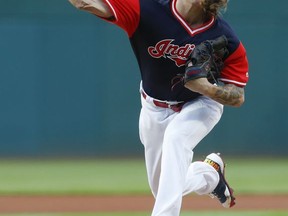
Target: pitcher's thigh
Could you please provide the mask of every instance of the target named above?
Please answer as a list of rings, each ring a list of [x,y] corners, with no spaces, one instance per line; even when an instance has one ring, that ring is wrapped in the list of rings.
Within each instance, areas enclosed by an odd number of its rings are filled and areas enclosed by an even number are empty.
[[[221,117],[223,110],[223,106],[216,102],[215,107],[213,101],[208,100],[208,102],[205,97],[204,100],[200,99],[193,102],[188,103],[182,110],[170,123],[165,132],[164,138],[164,143],[166,143],[165,140],[169,140],[169,139],[173,140],[179,144],[183,148],[188,148],[193,150],[196,146],[214,127],[219,121]]]

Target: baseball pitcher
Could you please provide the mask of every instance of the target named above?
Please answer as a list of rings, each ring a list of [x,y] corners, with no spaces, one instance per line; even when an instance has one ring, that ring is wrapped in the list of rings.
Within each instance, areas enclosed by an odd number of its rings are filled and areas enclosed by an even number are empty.
[[[227,0],[69,0],[76,8],[87,11],[110,23],[117,25],[126,32],[138,62],[141,75],[140,94],[142,105],[139,121],[140,138],[145,150],[145,160],[149,184],[156,201],[151,216],[179,216],[183,196],[193,192],[201,195],[206,194],[217,198],[224,207],[229,208],[235,204],[235,197],[224,176],[224,163],[219,154],[213,153],[209,154],[204,161],[193,161],[194,149],[198,144],[213,128],[219,121],[222,115],[224,105],[239,107],[244,103],[244,89],[248,81],[248,63],[244,46],[230,26],[221,16],[220,12],[227,7]]]

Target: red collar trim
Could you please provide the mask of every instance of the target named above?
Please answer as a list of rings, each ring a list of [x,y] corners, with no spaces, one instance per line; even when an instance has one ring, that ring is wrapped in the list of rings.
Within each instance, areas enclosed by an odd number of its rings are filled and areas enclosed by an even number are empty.
[[[172,0],[171,9],[173,14],[176,18],[191,36],[193,36],[197,34],[205,31],[210,28],[214,24],[215,20],[215,17],[211,17],[211,19],[207,22],[197,28],[191,28],[187,22],[184,19],[178,12],[176,8],[176,1],[178,0]]]

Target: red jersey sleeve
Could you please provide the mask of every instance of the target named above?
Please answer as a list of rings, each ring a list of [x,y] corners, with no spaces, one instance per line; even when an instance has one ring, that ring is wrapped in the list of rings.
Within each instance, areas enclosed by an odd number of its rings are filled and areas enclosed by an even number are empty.
[[[106,3],[110,8],[114,15],[115,19],[116,20],[110,20],[106,19],[107,21],[115,24],[127,32],[127,33],[130,38],[135,31],[138,26],[140,18],[140,5],[139,0],[105,0]]]
[[[248,81],[249,77],[248,72],[248,62],[246,54],[246,50],[241,42],[238,47],[224,62],[224,67],[221,73],[221,76],[219,80],[220,80],[225,83],[229,83],[234,84],[240,87],[244,87]]]

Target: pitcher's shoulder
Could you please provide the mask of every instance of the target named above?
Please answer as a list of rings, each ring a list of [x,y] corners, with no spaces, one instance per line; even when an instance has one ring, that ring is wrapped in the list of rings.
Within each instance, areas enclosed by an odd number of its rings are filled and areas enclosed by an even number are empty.
[[[241,43],[239,38],[236,33],[232,25],[230,25],[228,21],[227,21],[221,17],[217,17],[216,22],[215,20],[215,25],[214,27],[216,32],[218,32],[218,34],[225,35],[228,40],[228,48],[230,52],[232,52],[237,49],[240,44]]]

